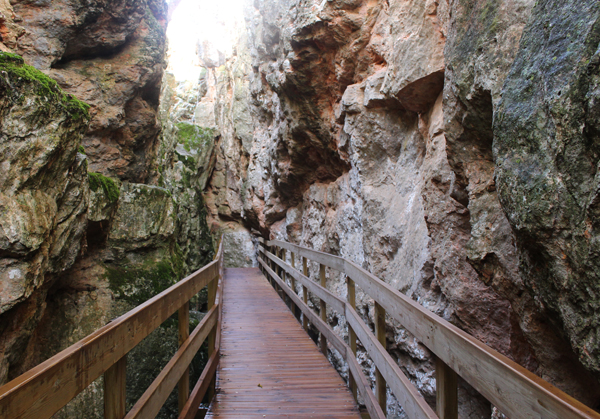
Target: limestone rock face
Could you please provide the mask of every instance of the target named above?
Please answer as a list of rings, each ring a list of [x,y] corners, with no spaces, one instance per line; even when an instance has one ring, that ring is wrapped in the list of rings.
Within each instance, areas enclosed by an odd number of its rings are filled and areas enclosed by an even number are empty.
[[[207,100],[195,123],[216,126],[221,135],[206,198],[212,230],[240,224],[257,232],[349,258],[472,335],[591,406],[598,405],[600,386],[596,372],[593,279],[582,281],[584,271],[593,271],[593,215],[580,208],[593,208],[595,161],[593,156],[596,11],[584,7],[571,17],[559,2],[523,0],[482,1],[389,1],[275,2],[256,1],[246,9],[246,25],[235,52],[222,66],[208,70],[215,99]],[[431,355],[398,324],[388,328],[388,348],[428,400],[434,403],[435,385]],[[528,194],[538,188],[547,174],[553,191],[572,178],[581,200],[577,212],[562,194],[544,195],[534,218],[530,212]],[[466,385],[460,385],[461,417],[488,417],[500,414]],[[346,294],[343,278],[330,271],[327,285],[342,297]],[[359,308],[368,322],[373,317],[372,302],[359,294]],[[542,74],[553,75],[558,74],[555,90],[544,91]],[[405,417],[392,400],[388,406],[389,417]],[[345,334],[336,313],[330,312],[329,321]],[[568,148],[573,165],[558,163]],[[549,25],[562,14],[569,17],[560,26]],[[579,24],[577,41],[566,36]],[[374,366],[364,358],[363,366],[371,372]],[[568,147],[573,138],[588,138]],[[579,88],[576,102],[569,91]],[[530,163],[515,169],[526,157]],[[578,42],[578,52],[567,47]],[[565,142],[555,144],[560,132]],[[578,114],[567,117],[576,106]],[[591,294],[584,304],[584,291]]]
[[[0,160],[0,314],[2,318],[0,329],[0,382],[4,381],[13,356],[21,351],[43,308],[42,302],[49,287],[60,273],[71,267],[80,253],[85,232],[89,194],[87,179],[87,163],[84,155],[77,151],[89,123],[89,114],[85,105],[64,93],[54,81],[35,69],[24,64],[22,58],[12,54],[0,53]]]
[[[544,1],[534,7],[531,21],[523,35],[518,53],[505,84],[501,102],[494,121],[494,155],[497,167],[497,182],[500,200],[516,236],[520,259],[520,267],[526,286],[535,297],[540,309],[549,317],[556,328],[564,333],[583,364],[600,379],[600,325],[598,317],[600,286],[598,266],[598,165],[600,158],[597,142],[600,124],[599,113],[600,13],[596,1],[570,2]]]
[[[208,179],[212,173],[216,159],[215,146],[219,134],[210,124],[200,126],[193,123],[198,99],[206,93],[205,81],[206,73],[202,73],[199,84],[182,81],[178,82],[170,72],[164,74],[161,96],[160,115],[163,128],[158,153],[158,161],[157,180],[158,184],[168,189],[177,205],[177,223],[178,229],[177,242],[182,254],[186,272],[191,273],[212,260],[213,241],[207,225],[206,212],[203,194],[207,186]]]
[[[108,237],[108,247],[112,249],[121,249],[125,250],[143,247],[156,247],[168,242],[168,238],[174,234],[175,230],[176,207],[168,191],[162,188],[148,185],[124,183],[121,188],[119,200],[119,206],[114,218],[112,227]]]
[[[65,90],[91,105],[92,122],[84,141],[91,171],[133,182],[143,182],[147,180],[160,129],[157,117],[157,111],[161,77],[164,67],[166,7],[161,0],[126,1],[122,0],[102,0],[93,2],[50,1],[38,2],[19,1],[11,3],[25,32],[19,38],[16,51],[24,56],[26,62],[44,71],[57,80]]]
[[[100,327],[116,313],[121,314],[128,304],[116,290],[124,286],[109,279],[116,277],[141,280],[134,288],[139,295],[147,298],[169,286],[185,274],[181,253],[175,240],[179,227],[176,216],[177,204],[167,189],[138,183],[152,181],[160,129],[157,113],[165,50],[166,3],[161,0],[134,1],[103,0],[91,2],[67,1],[0,1],[0,49],[20,53],[25,62],[44,72],[22,65],[22,60],[3,55],[0,65],[2,142],[0,146],[0,205],[3,214],[0,231],[0,334],[0,383],[4,383]],[[93,388],[76,406],[66,410],[65,417],[90,417],[101,414]],[[90,109],[74,96],[90,104]]]

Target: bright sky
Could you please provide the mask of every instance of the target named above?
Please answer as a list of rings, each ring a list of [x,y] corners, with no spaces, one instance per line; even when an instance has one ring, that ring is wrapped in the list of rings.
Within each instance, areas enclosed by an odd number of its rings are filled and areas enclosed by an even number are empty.
[[[215,63],[218,59],[218,51],[227,57],[231,55],[236,36],[236,31],[240,29],[243,21],[243,6],[244,0],[182,0],[174,11],[167,30],[167,35],[169,42],[169,71],[173,73],[178,81],[196,81],[199,77],[201,63],[196,53],[198,44],[205,46],[204,51]]]

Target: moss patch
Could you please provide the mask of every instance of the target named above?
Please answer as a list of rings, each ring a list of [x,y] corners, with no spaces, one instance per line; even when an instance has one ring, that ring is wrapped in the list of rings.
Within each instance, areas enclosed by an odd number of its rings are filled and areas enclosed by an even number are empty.
[[[117,183],[112,179],[103,175],[98,173],[90,172],[88,176],[91,191],[97,192],[101,187],[105,195],[109,200],[112,203],[116,202],[119,199],[120,189]]]
[[[215,129],[208,128],[182,122],[177,124],[178,132],[178,142],[183,144],[185,150],[189,152],[192,149],[200,149],[214,140],[215,133]]]
[[[89,105],[66,93],[59,87],[56,81],[37,69],[24,63],[23,58],[18,55],[10,53],[0,52],[0,72],[4,72],[12,79],[36,85],[36,92],[38,95],[56,102],[60,103],[71,116],[74,120],[86,119],[90,119],[89,110]]]
[[[131,267],[127,266],[111,267],[107,267],[106,276],[109,282],[111,290],[114,292],[116,298],[127,302],[134,306],[138,306],[171,286],[179,279],[175,270],[167,260],[154,263],[150,263],[143,267]]]

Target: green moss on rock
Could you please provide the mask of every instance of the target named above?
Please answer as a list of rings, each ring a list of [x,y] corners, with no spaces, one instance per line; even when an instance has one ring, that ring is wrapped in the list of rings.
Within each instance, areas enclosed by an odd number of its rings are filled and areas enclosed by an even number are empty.
[[[181,143],[188,152],[192,149],[200,149],[214,140],[215,133],[215,129],[208,128],[182,122],[177,124],[178,132],[178,142]]]
[[[86,119],[90,119],[89,110],[89,105],[66,93],[59,87],[57,82],[42,72],[29,65],[25,64],[23,58],[18,55],[10,53],[0,52],[0,72],[4,73],[14,80],[36,85],[36,93],[40,96],[57,102],[61,104],[71,116],[74,120]]]
[[[169,261],[161,261],[154,263],[148,263],[144,266],[140,267],[127,266],[107,267],[106,274],[110,287],[116,298],[125,301],[133,306],[138,306],[176,283],[179,278],[173,267]]]
[[[112,203],[116,202],[119,198],[120,189],[118,185],[114,180],[99,173],[89,172],[88,177],[91,191],[97,192],[101,187],[105,195],[109,200]]]

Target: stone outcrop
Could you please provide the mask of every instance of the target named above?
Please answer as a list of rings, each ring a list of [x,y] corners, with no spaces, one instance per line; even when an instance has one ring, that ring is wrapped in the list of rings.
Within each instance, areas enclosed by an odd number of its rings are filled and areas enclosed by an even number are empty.
[[[92,3],[61,1],[31,3],[26,1],[12,2],[14,12],[25,32],[19,36],[15,51],[23,56],[27,62],[54,77],[65,90],[91,105],[92,122],[83,142],[89,159],[91,171],[133,182],[144,182],[148,179],[160,129],[157,117],[160,82],[164,68],[166,6],[162,0],[127,1],[123,0],[100,0]]]
[[[185,172],[166,172],[158,178],[158,168],[164,166],[158,153],[159,135],[158,103],[164,66],[166,10],[164,1],[102,1],[86,4],[75,2],[0,2],[0,49],[18,52],[24,57],[3,54],[0,63],[1,107],[0,122],[2,126],[0,207],[2,212],[0,247],[0,335],[0,384],[8,381],[166,288],[191,271],[199,268],[212,258],[213,244],[207,229],[201,195],[188,189],[191,181],[206,184],[209,168],[191,162],[204,162],[197,149],[198,137],[176,142],[164,136],[162,152],[189,164]],[[133,357],[149,359],[128,370],[128,397],[138,398],[177,346],[176,324],[165,324],[137,349]],[[102,417],[102,384],[97,381],[60,412],[60,417]],[[172,415],[176,401],[170,400],[161,417]]]
[[[157,159],[156,182],[169,190],[178,206],[177,216],[178,234],[177,242],[182,254],[186,272],[195,271],[209,262],[212,256],[213,240],[208,228],[203,194],[207,186],[208,179],[212,172],[216,161],[215,143],[219,136],[216,130],[209,126],[200,126],[193,123],[196,105],[199,96],[202,92],[198,90],[199,86],[187,82],[177,81],[171,73],[167,72],[164,76],[161,96],[160,113],[163,129],[161,136]]]
[[[0,53],[0,115],[2,131],[0,138],[0,215],[0,325],[0,382],[5,380],[12,362],[19,357],[43,309],[43,301],[48,288],[60,273],[72,266],[81,251],[86,222],[89,191],[87,180],[87,163],[78,148],[89,123],[88,107],[59,88],[55,81],[24,63],[21,57],[8,53]]]
[[[596,145],[600,126],[599,112],[600,12],[596,1],[570,2],[545,1],[538,4],[533,10],[531,22],[523,34],[519,50],[505,84],[500,104],[494,120],[494,155],[499,197],[515,235],[523,281],[535,300],[538,308],[567,339],[581,363],[599,379],[600,375],[600,325],[598,317],[600,286],[598,274],[598,213],[599,186],[598,173],[599,151]]]

